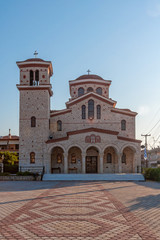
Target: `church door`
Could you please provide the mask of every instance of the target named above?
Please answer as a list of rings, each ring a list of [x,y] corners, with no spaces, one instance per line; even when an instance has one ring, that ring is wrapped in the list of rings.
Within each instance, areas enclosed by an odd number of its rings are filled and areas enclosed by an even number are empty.
[[[95,156],[87,156],[86,159],[86,173],[97,173],[97,157]]]

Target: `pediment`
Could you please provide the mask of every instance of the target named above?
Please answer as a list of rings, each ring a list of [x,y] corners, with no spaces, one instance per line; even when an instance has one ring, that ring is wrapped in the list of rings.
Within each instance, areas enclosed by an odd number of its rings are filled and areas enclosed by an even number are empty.
[[[104,97],[96,93],[92,92],[88,93],[87,93],[75,99],[71,100],[67,102],[66,101],[66,106],[68,107],[74,105],[83,101],[87,99],[89,100],[90,98],[97,99],[110,105],[114,107],[115,107],[115,106],[117,102],[109,98]]]

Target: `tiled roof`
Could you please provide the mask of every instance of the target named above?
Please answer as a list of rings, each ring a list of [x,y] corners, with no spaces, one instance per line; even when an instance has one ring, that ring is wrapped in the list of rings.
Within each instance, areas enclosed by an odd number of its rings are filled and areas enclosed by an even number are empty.
[[[4,136],[0,137],[0,139],[5,140],[19,140],[19,136],[14,135],[10,137],[7,135],[8,136]]]
[[[95,79],[104,80],[103,78],[97,75],[89,74],[90,75],[85,74],[87,75],[82,75],[75,80],[91,79]]]

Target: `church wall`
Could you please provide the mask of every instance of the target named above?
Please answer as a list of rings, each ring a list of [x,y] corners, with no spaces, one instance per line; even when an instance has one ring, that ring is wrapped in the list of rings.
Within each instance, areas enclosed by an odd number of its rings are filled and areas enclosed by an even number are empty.
[[[20,160],[20,165],[24,165],[22,164],[25,163],[25,165],[30,165],[30,153],[33,152],[35,153],[35,164],[31,164],[34,165],[43,165],[44,159],[45,146],[46,146],[45,142],[48,138],[49,132],[49,117],[50,109],[49,94],[47,90],[33,90],[29,91],[25,90],[20,92],[20,124],[19,128],[20,136],[20,147],[19,151],[20,155],[21,162]],[[36,127],[31,127],[31,118],[32,116],[36,117]]]
[[[70,107],[72,110],[72,112],[60,115],[53,117],[51,117],[51,130],[50,128],[51,133],[54,133],[54,138],[66,136],[66,132],[71,131],[83,129],[93,127],[110,130],[117,131],[119,132],[119,135],[130,138],[135,138],[135,117],[122,114],[116,113],[109,111],[113,108],[108,104],[104,103],[101,101],[93,98],[91,99],[94,99],[95,104],[94,109],[95,116],[93,120],[89,120],[88,117],[88,100],[85,100]],[[97,105],[101,105],[101,119],[97,119],[96,112],[96,107]],[[86,119],[82,119],[82,111],[81,109],[82,105],[86,105]],[[58,119],[62,121],[62,130],[61,132],[57,132],[57,123]],[[126,131],[122,131],[121,128],[121,120],[126,120]]]

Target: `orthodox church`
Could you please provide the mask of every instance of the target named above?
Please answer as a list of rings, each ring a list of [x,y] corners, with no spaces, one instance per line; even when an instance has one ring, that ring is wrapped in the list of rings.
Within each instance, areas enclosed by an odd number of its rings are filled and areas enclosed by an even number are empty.
[[[43,168],[45,173],[58,174],[68,174],[73,173],[75,174],[98,173],[102,174],[107,173],[134,173],[141,172],[141,156],[140,145],[141,141],[135,139],[135,118],[137,113],[127,109],[122,109],[116,108],[116,101],[112,100],[109,95],[109,89],[111,84],[111,80],[106,80],[99,76],[88,73],[79,77],[74,80],[69,81],[70,98],[66,103],[66,108],[59,110],[50,110],[50,99],[53,94],[50,79],[53,73],[52,63],[49,61],[45,61],[39,58],[32,58],[24,61],[17,62],[20,72],[20,83],[16,85],[20,93],[20,108],[19,131],[19,161],[20,169],[31,168]]]

